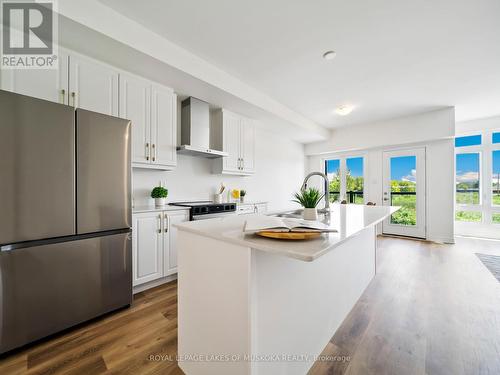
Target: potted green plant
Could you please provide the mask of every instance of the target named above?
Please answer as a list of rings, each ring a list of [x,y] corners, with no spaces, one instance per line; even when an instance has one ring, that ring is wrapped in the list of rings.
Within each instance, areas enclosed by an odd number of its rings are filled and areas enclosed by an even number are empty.
[[[245,197],[247,192],[245,191],[247,190],[240,190],[240,202],[243,203],[244,203]]]
[[[314,188],[308,188],[295,193],[294,196],[295,199],[293,201],[300,204],[304,208],[303,213],[303,218],[306,220],[318,220],[317,206],[322,197],[318,189]]]
[[[155,199],[155,205],[158,206],[164,206],[166,202],[166,199],[168,195],[168,190],[162,186],[158,186],[154,188],[153,189],[151,193],[151,197]]]

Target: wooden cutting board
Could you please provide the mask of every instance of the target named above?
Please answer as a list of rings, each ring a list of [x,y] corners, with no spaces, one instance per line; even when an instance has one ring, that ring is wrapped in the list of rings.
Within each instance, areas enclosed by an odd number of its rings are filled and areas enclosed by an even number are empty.
[[[256,233],[258,235],[264,237],[277,239],[290,240],[303,240],[317,238],[322,234],[319,232],[277,232],[265,231],[261,231]]]

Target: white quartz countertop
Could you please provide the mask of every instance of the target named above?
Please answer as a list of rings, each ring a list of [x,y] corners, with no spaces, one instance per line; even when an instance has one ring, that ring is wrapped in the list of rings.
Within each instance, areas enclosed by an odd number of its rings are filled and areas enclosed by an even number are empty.
[[[174,206],[166,205],[164,206],[141,206],[133,207],[132,209],[132,214],[148,212],[169,211],[188,210],[189,210],[189,207]]]
[[[232,243],[263,251],[277,254],[309,262],[332,250],[365,228],[376,225],[399,209],[399,207],[387,206],[343,205],[334,203],[331,208],[329,218],[325,215],[320,215],[320,219],[338,232],[326,233],[315,239],[295,241],[270,239],[251,234],[243,234],[242,229],[247,216],[231,216],[206,220],[181,223],[173,225],[180,230],[186,231],[218,240]]]

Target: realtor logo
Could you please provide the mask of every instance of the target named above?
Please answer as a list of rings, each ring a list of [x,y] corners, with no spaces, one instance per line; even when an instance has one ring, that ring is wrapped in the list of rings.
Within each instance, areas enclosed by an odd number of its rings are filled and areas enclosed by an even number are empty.
[[[2,41],[1,52],[2,50],[1,65],[1,69],[57,69],[57,44],[55,38],[57,35],[56,23],[57,19],[54,12],[55,2],[50,0],[38,1],[25,1],[1,0]]]

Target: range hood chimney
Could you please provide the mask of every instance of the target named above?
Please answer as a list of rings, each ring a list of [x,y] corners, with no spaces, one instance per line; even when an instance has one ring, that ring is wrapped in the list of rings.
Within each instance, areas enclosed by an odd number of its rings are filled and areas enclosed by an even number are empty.
[[[181,122],[181,146],[177,147],[178,153],[209,158],[216,158],[228,156],[228,154],[219,150],[210,149],[210,121],[209,104],[192,96],[182,101]]]

